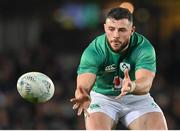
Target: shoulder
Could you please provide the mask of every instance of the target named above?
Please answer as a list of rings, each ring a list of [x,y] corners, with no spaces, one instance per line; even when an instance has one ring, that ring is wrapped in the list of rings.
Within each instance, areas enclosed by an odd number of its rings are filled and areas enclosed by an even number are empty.
[[[86,72],[97,73],[99,69],[103,64],[106,57],[105,52],[104,54],[105,36],[101,35],[101,36],[96,37],[88,46],[84,51],[81,57],[80,64],[78,69],[78,73]]]
[[[137,45],[140,47],[147,47],[154,48],[150,41],[144,36],[143,35],[136,32],[134,34],[137,40]]]
[[[91,48],[100,49],[104,48],[106,42],[106,38],[105,34],[98,36],[90,43],[88,47]]]
[[[135,31],[134,36],[136,40],[136,51],[137,49],[139,53],[140,50],[140,52],[144,52],[145,50],[146,53],[150,52],[154,52],[155,51],[153,46],[149,40],[144,36],[143,35],[136,32]]]
[[[106,51],[106,37],[104,33],[103,35],[97,36],[88,46],[85,50],[84,52],[90,52],[95,53],[99,55],[104,55]]]
[[[132,53],[131,57],[132,55],[133,60],[138,61],[142,60],[141,59],[145,61],[146,58],[146,60],[150,60],[150,59],[154,61],[156,58],[156,53],[154,48],[150,41],[145,37],[142,35],[135,32],[133,37],[134,37],[135,44],[133,49]]]
[[[136,63],[135,70],[142,69],[142,68],[147,69],[151,71],[156,72],[156,56],[155,51],[153,46],[147,38],[146,38],[142,35],[136,33],[137,40],[137,44],[134,51],[133,52],[133,56],[132,54],[133,59],[135,62]]]

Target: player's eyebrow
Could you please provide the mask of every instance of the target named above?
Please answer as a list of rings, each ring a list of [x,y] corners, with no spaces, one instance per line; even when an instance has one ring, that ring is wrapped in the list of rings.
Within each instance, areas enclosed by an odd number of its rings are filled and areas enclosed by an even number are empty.
[[[110,29],[115,29],[122,30],[126,30],[126,28],[124,27],[117,28],[113,26],[111,26],[111,25],[107,27]]]

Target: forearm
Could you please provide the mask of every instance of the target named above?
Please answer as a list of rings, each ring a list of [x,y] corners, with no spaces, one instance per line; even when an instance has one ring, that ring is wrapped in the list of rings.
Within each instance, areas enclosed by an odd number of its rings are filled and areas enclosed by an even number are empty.
[[[84,85],[86,84],[77,84],[77,89],[82,88],[83,88],[89,95],[92,88],[92,86]]]
[[[91,73],[87,73],[79,75],[78,74],[77,81],[77,88],[81,88],[80,87],[82,88],[89,94],[94,84],[96,77],[96,75]]]
[[[141,78],[134,80],[136,81],[132,81],[134,82],[134,87],[135,85],[133,92],[132,90],[132,94],[139,95],[147,94],[150,90],[152,85],[152,81],[154,80],[150,79],[149,79],[146,77],[142,78]]]

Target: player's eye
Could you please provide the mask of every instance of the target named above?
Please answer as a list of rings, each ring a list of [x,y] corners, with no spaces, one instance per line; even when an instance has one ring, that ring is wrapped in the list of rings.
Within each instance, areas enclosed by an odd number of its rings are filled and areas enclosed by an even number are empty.
[[[110,31],[114,31],[116,29],[111,27],[110,27],[108,28]]]
[[[121,28],[117,31],[122,32],[126,32],[128,30],[124,28]]]

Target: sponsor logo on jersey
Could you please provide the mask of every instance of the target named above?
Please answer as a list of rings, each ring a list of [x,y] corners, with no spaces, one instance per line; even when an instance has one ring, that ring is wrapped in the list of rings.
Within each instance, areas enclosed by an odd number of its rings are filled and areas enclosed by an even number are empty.
[[[116,65],[114,64],[108,66],[106,66],[105,69],[106,72],[112,72],[116,71]]]
[[[120,68],[123,73],[125,70],[126,69],[130,70],[130,64],[129,64],[125,62],[121,62],[120,64]]]

